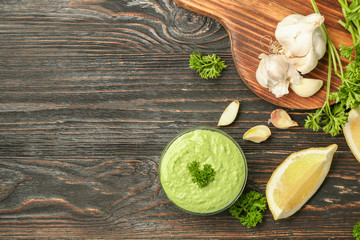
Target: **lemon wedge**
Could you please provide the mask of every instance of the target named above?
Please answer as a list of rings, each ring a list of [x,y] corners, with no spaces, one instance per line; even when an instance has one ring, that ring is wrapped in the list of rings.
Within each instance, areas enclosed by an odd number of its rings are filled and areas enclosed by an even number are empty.
[[[360,111],[357,109],[352,109],[349,113],[348,121],[345,125],[343,130],[346,141],[349,147],[357,160],[360,162]]]
[[[269,180],[266,187],[266,195],[270,211],[271,211],[275,220],[289,217],[298,211],[316,192],[324,180],[330,168],[334,152],[336,151],[338,146],[335,143],[325,148],[309,148],[292,154],[283,161],[275,170]]]

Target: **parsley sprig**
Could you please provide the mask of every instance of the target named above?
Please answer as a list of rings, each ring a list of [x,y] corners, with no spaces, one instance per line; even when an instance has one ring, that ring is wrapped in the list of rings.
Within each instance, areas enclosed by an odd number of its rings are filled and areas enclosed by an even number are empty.
[[[348,0],[338,0],[341,5],[345,20],[345,22],[340,20],[339,22],[343,27],[349,31],[352,37],[353,41],[353,46],[340,46],[341,56],[350,60],[351,62],[345,67],[345,72],[342,76],[342,85],[338,87],[338,92],[330,94],[331,99],[343,105],[345,109],[352,109],[360,107],[360,1],[358,0],[353,1],[349,6]]]
[[[215,171],[210,164],[204,164],[203,168],[201,171],[199,168],[200,163],[198,161],[194,161],[188,165],[188,168],[192,176],[192,180],[193,182],[198,184],[198,186],[202,188],[207,186],[209,183],[215,179]]]
[[[353,227],[353,237],[358,240],[360,240],[360,222],[356,222],[358,223]]]
[[[222,59],[215,54],[213,54],[205,56],[200,52],[198,51],[194,51],[190,56],[189,64],[190,68],[196,70],[202,78],[208,79],[209,78],[216,78],[220,76],[223,69],[227,67],[227,65],[225,65],[225,62],[221,60]]]
[[[262,222],[263,214],[267,207],[267,202],[265,197],[261,193],[254,191],[249,192],[241,195],[237,201],[231,206],[229,212],[238,219],[240,220],[241,224],[247,226],[248,228],[253,227]]]
[[[348,119],[348,111],[351,109],[360,107],[360,0],[355,0],[349,5],[348,0],[338,0],[341,6],[345,20],[345,22],[340,20],[339,22],[344,28],[348,30],[352,37],[353,41],[353,46],[346,46],[340,45],[340,53],[342,57],[352,60],[346,67],[344,72],[340,56],[336,48],[330,39],[328,34],[324,25],[322,27],[327,35],[328,55],[328,60],[329,64],[328,68],[327,91],[326,99],[322,108],[318,109],[315,113],[310,113],[305,121],[305,127],[318,131],[322,128],[323,131],[334,136],[338,135],[342,130]],[[332,70],[341,80],[341,84],[338,88],[337,92],[330,93],[331,78]],[[311,0],[315,12],[319,13],[315,0]],[[329,105],[331,100],[337,102],[333,106]]]

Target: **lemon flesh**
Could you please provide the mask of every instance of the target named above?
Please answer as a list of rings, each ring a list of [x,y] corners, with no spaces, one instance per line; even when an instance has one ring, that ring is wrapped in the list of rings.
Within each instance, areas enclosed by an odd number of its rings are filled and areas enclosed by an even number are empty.
[[[349,147],[357,160],[360,162],[360,111],[355,109],[354,109],[349,112],[348,122],[345,125],[343,130],[346,141]]]
[[[307,149],[291,154],[274,172],[267,183],[266,192],[268,204],[275,220],[288,217],[292,215],[300,209],[315,193],[321,185],[325,178],[330,168],[333,155],[337,148],[336,143],[326,148],[313,148]]]

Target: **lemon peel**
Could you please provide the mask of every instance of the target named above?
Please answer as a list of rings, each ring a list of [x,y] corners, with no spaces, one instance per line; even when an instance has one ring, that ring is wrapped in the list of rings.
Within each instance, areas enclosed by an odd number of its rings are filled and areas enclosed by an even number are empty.
[[[344,135],[347,143],[352,152],[356,159],[360,162],[360,113],[359,109],[352,109],[349,113],[348,121],[345,125],[343,129]]]

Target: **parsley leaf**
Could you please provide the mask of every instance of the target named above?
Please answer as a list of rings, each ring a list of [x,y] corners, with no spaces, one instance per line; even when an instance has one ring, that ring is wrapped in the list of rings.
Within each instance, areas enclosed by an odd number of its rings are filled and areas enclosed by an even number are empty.
[[[352,60],[352,54],[354,47],[347,47],[341,44],[340,46],[340,50],[341,56],[350,60]]]
[[[204,164],[203,169],[204,170],[200,170],[199,167],[199,163],[198,161],[194,161],[188,165],[188,168],[192,176],[192,180],[193,182],[198,184],[198,186],[202,188],[205,187],[211,182],[215,179],[215,171],[210,164]]]
[[[254,191],[249,192],[241,195],[237,201],[231,206],[229,212],[235,217],[240,220],[241,224],[248,227],[255,227],[257,224],[262,222],[263,214],[267,207],[267,202],[265,197],[261,193]]]
[[[347,12],[345,12],[345,19],[348,21],[355,21],[360,20],[360,11],[359,9],[360,5],[359,1],[352,1],[352,2],[349,7]]]
[[[315,113],[310,113],[305,121],[305,128],[312,129],[317,132],[318,131],[319,131],[321,127],[319,125],[322,118],[321,116],[322,112],[322,109],[318,109]]]
[[[356,222],[358,223],[354,226],[353,231],[353,237],[358,240],[360,240],[360,222]]]
[[[331,112],[324,116],[323,121],[322,119],[323,127],[323,131],[330,134],[334,136],[338,135],[343,128],[346,123],[348,118],[348,114],[343,107],[344,106],[340,104],[336,104],[328,111],[332,111]]]
[[[222,61],[220,57],[219,57],[215,54],[204,56],[198,51],[194,51],[190,56],[189,64],[190,68],[197,71],[201,77],[206,79],[211,78],[216,78],[220,76],[223,69],[225,69],[227,66],[224,61]]]

